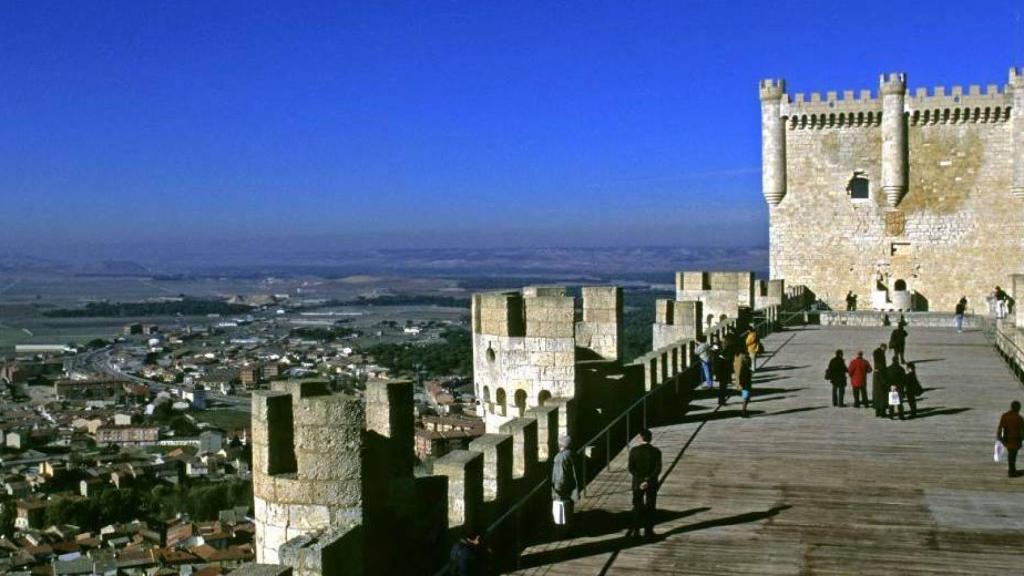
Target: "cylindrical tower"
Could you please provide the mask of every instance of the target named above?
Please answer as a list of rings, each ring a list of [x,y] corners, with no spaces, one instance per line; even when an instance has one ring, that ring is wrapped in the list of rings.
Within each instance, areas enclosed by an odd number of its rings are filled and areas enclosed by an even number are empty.
[[[786,157],[785,124],[781,114],[781,104],[785,91],[785,81],[781,79],[765,79],[760,82],[759,89],[762,119],[762,177],[764,197],[770,207],[778,205],[786,194]]]
[[[1013,101],[1011,122],[1013,150],[1013,171],[1012,192],[1016,198],[1024,198],[1024,67],[1020,68],[1011,68],[1009,72],[1009,87],[1012,92]]]
[[[891,73],[880,76],[880,95],[882,102],[882,118],[881,122],[882,140],[882,167],[881,176],[882,188],[886,196],[887,205],[891,208],[896,207],[907,190],[907,129],[904,114],[904,104],[906,89],[906,75],[902,73]]]

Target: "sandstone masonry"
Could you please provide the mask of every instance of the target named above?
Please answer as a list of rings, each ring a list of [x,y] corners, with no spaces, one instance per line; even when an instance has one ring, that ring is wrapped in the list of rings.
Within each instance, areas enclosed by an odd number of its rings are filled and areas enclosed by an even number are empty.
[[[985,297],[1024,261],[1024,70],[1012,69],[1006,86],[979,86],[907,90],[907,76],[899,72],[881,75],[877,96],[868,91],[820,94],[788,96],[783,79],[762,80],[760,87],[762,118],[763,192],[770,209],[771,277],[807,286],[832,308],[844,308],[848,290],[858,295],[858,308],[952,311],[959,297],[966,295],[974,312],[985,310]]]

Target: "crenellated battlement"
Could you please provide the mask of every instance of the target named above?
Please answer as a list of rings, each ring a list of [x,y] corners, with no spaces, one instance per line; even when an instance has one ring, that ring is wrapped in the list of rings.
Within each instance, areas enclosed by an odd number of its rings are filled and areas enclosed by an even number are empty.
[[[904,95],[904,110],[910,125],[970,123],[997,123],[1009,121],[1012,105],[1014,85],[1024,86],[1024,74],[1011,67],[1008,84],[1001,86],[989,83],[983,91],[981,85],[969,85],[965,91],[962,85],[927,87],[907,89],[906,75],[901,73],[881,74],[878,92],[873,94],[871,90],[863,89],[856,92],[849,90],[841,92],[829,91],[823,96],[821,92],[797,93],[790,99],[784,96],[781,112],[788,130],[870,127],[881,126],[883,95]]]
[[[760,99],[763,101],[774,100],[778,100],[784,96],[785,92],[785,80],[780,78],[778,79],[762,79],[759,85]]]
[[[472,301],[474,367],[476,394],[481,401],[478,413],[484,419],[488,432],[496,432],[511,419],[524,416],[530,408],[542,406],[547,402],[575,398],[578,380],[583,377],[576,368],[580,361],[618,361],[621,355],[622,337],[622,292],[619,286],[584,286],[579,301],[562,286],[531,286],[515,292],[493,292],[474,294]],[[559,424],[564,431],[570,426],[567,419]]]
[[[288,559],[291,551],[294,562],[308,563],[310,554],[321,555],[340,546],[350,550],[361,546],[362,533],[360,529],[369,517],[394,517],[394,512],[385,512],[398,482],[412,483],[413,453],[413,415],[412,384],[406,381],[369,382],[364,395],[333,394],[323,382],[275,382],[272,390],[254,392],[253,397],[253,479],[257,562],[294,564]],[[294,544],[296,537],[319,538],[329,534],[332,544],[328,548]]]

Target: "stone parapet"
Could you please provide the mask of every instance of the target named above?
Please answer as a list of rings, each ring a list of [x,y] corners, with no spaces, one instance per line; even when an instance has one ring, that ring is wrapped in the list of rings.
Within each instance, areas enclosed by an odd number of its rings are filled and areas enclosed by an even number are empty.
[[[448,527],[473,525],[479,520],[484,500],[484,453],[464,450],[453,450],[433,463],[433,473],[448,478]]]
[[[382,476],[401,477],[411,476],[414,463],[414,416],[413,387],[411,381],[368,382],[365,390],[366,408],[366,430],[380,437],[384,445],[381,456],[387,460],[380,464],[385,468],[380,471]]]
[[[891,313],[875,311],[821,311],[810,314],[816,314],[820,320],[821,325],[833,326],[878,327],[890,325],[895,326],[901,316],[897,313]],[[913,312],[902,315],[909,327],[942,327],[955,328],[955,315],[951,313],[938,313]],[[967,314],[964,320],[964,328],[977,329],[982,326],[981,321],[978,316]]]
[[[499,506],[504,504],[510,496],[513,464],[513,443],[512,436],[508,434],[502,434],[488,433],[470,442],[469,450],[483,454],[483,493],[485,502],[496,502]]]
[[[538,421],[531,418],[514,418],[500,427],[500,432],[512,437],[512,479],[519,479],[533,476],[537,469],[538,449]]]
[[[542,405],[527,410],[527,416],[535,420],[537,424],[537,463],[545,463],[557,453],[558,447],[557,443],[559,423],[559,406],[550,404]]]
[[[623,296],[621,287],[613,286],[583,286],[582,291],[582,321],[576,324],[576,346],[592,351],[605,360],[617,360],[621,358],[623,339]]]
[[[365,573],[364,556],[364,531],[360,525],[346,528],[327,530],[314,535],[306,534],[291,539],[282,546],[280,552],[280,563],[292,567],[294,576],[360,576]]]

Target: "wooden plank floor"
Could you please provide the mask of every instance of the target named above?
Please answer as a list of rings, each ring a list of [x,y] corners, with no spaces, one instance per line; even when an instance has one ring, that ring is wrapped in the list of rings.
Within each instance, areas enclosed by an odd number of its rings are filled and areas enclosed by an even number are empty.
[[[624,453],[590,485],[590,496],[580,504],[575,538],[535,546],[524,552],[522,575],[674,574],[1024,574],[1024,478],[1008,479],[1005,465],[992,462],[992,450],[997,419],[1013,399],[1024,399],[1022,388],[980,333],[924,328],[910,331],[907,355],[917,366],[925,393],[919,404],[919,419],[903,421],[878,420],[870,409],[831,408],[829,385],[823,379],[825,366],[836,348],[845,349],[847,360],[860,348],[868,355],[889,333],[882,328],[811,327],[775,334],[766,340],[766,366],[756,372],[752,419],[739,419],[738,397],[716,412],[714,399],[705,396],[681,422],[654,430],[668,473],[659,496],[659,536],[653,541],[626,540],[631,505]]]

